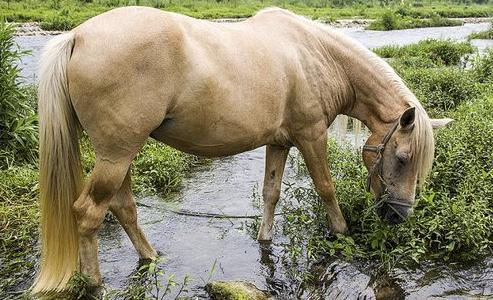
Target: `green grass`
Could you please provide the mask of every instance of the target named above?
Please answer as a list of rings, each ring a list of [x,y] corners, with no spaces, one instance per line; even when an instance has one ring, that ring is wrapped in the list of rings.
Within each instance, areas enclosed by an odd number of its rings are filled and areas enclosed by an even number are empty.
[[[476,39],[493,39],[493,21],[492,21],[489,29],[483,31],[470,34],[468,37],[469,40]]]
[[[19,80],[20,74],[20,69],[17,63],[20,58],[28,53],[18,48],[13,38],[15,27],[2,22],[0,22],[0,116],[0,158],[0,169],[4,169],[20,161],[27,163],[33,162],[37,154],[36,150],[37,136],[37,119],[31,98],[33,97],[32,89],[22,86]]]
[[[421,64],[425,60],[428,66],[458,66],[461,58],[465,55],[473,53],[475,49],[467,42],[457,42],[450,40],[441,40],[427,39],[414,44],[402,46],[385,46],[380,48],[374,49],[375,53],[384,58],[398,59],[401,64],[406,64],[411,63],[405,59],[414,58],[419,59]],[[408,65],[412,67],[417,67],[414,65]]]
[[[251,16],[264,7],[277,6],[291,10],[299,14],[315,19],[333,20],[343,18],[368,18],[373,19],[380,18],[390,8],[394,11],[409,18],[420,19],[437,17],[478,17],[493,16],[493,5],[458,5],[451,1],[437,1],[425,6],[411,5],[401,6],[399,1],[389,1],[390,6],[380,6],[378,1],[369,1],[362,3],[347,1],[307,1],[295,0],[291,1],[267,0],[196,1],[188,0],[135,0],[131,1],[115,0],[94,0],[90,1],[72,0],[52,0],[48,1],[34,0],[6,1],[0,1],[0,19],[5,19],[12,22],[23,22],[32,21],[41,22],[43,28],[50,30],[67,30],[98,14],[116,7],[130,5],[145,5],[204,19],[227,18],[238,18]],[[429,21],[423,21],[422,26]]]
[[[491,79],[493,72],[493,51],[488,52],[482,57],[473,59],[472,68],[465,68],[462,60],[466,57],[473,56],[474,48],[467,42],[462,42],[431,40],[426,40],[415,44],[399,47],[392,46],[375,49],[376,54],[389,59],[390,63],[424,105],[430,114],[438,116],[443,115],[445,111],[454,109],[463,103],[474,101],[492,92]]]
[[[375,21],[370,24],[367,29],[374,30],[382,30],[386,31],[391,30],[397,30],[417,28],[432,27],[438,27],[459,26],[463,25],[463,21],[459,20],[445,18],[437,15],[431,18],[423,19],[416,18],[410,17],[401,17],[396,15],[392,12],[387,12],[380,17]]]

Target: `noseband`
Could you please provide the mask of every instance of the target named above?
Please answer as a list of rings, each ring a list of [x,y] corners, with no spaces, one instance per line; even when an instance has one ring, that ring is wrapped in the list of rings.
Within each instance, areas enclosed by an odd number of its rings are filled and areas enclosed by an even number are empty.
[[[387,184],[383,178],[383,153],[388,142],[397,129],[399,125],[399,120],[397,120],[383,138],[381,142],[377,146],[367,145],[363,145],[363,151],[375,152],[377,156],[373,162],[373,164],[368,173],[366,187],[367,191],[370,191],[372,176],[376,175],[379,180],[382,187],[384,191],[383,194],[385,194],[387,190]],[[393,204],[388,206],[390,207],[400,215],[395,209],[392,205],[397,205],[407,207],[411,207],[413,206],[405,202],[393,201],[394,200],[385,199],[384,202],[388,204]]]

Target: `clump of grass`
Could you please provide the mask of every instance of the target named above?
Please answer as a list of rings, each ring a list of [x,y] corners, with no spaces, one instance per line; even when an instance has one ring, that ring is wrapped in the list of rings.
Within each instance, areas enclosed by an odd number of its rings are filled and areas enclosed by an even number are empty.
[[[191,278],[186,274],[181,282],[177,282],[173,274],[165,276],[166,272],[161,265],[164,261],[160,256],[158,258],[142,263],[129,279],[125,288],[121,289],[106,287],[103,289],[99,289],[91,284],[90,278],[79,272],[75,273],[69,282],[67,291],[64,293],[63,298],[78,300],[81,299],[100,299],[104,300],[119,299],[151,299],[155,300],[168,299],[174,293],[174,299],[178,299],[183,292],[185,292]]]
[[[479,32],[471,33],[468,37],[469,40],[476,39],[493,39],[493,21],[491,21],[490,28],[484,31]]]
[[[443,40],[427,39],[414,44],[402,46],[385,46],[380,48],[374,49],[374,52],[380,56],[386,58],[401,59],[410,57],[423,59],[431,61],[436,66],[446,65],[445,66],[459,65],[461,59],[464,55],[472,53],[474,51],[474,47],[469,42],[458,42],[450,40]]]
[[[185,275],[181,281],[177,281],[174,275],[170,274],[166,276],[166,272],[161,265],[165,261],[159,257],[141,265],[135,273],[131,276],[127,285],[124,289],[110,289],[103,297],[104,300],[117,299],[153,299],[158,300],[171,298],[174,299],[181,299],[180,297],[182,293],[187,291],[187,288],[191,280],[191,276]]]
[[[15,42],[13,36],[15,31],[15,27],[0,20],[0,70],[2,70],[0,74],[0,168],[4,169],[17,163],[32,163],[36,157],[37,141],[37,119],[34,108],[29,104],[32,104],[31,95],[27,89],[20,84],[22,80],[18,63],[21,57],[29,53],[20,49]]]
[[[442,67],[438,68],[416,68],[400,69],[400,73],[403,78],[409,87],[422,102],[426,108],[435,111],[444,111],[454,109],[460,104],[469,101],[473,101],[477,99],[482,95],[484,86],[478,84],[473,72],[456,67]]]
[[[491,88],[493,88],[493,49],[489,49],[482,57],[478,56],[474,59],[472,71],[476,80],[481,83],[487,84]]]
[[[464,68],[465,62],[464,57],[470,56],[474,49],[468,42],[456,42],[448,40],[426,40],[415,44],[404,46],[389,46],[375,49],[376,53],[383,57],[390,58],[390,63],[432,115],[440,115],[443,111],[454,109],[463,102],[474,101],[482,97],[489,89],[485,81],[489,76],[488,70],[491,66],[488,55],[483,58],[477,58],[471,68]]]
[[[37,180],[38,172],[36,168],[31,166],[25,166],[23,167],[13,167],[7,170],[0,170],[0,279],[0,291],[7,291],[12,287],[24,282],[30,275],[34,266],[34,261],[28,256],[33,254],[33,247],[35,247],[37,239],[38,214],[39,210],[37,199],[38,191]]]
[[[68,17],[57,15],[50,18],[45,21],[41,22],[40,27],[41,29],[49,31],[67,31],[77,26],[78,24],[77,22],[72,19]]]
[[[391,11],[387,11],[379,18],[373,22],[368,26],[368,29],[373,30],[382,30],[386,31],[393,30],[397,30],[430,27],[438,27],[459,26],[463,25],[463,21],[459,20],[450,19],[446,18],[436,15],[428,19],[422,19],[407,17],[403,17],[398,14]]]
[[[135,159],[132,167],[133,173],[133,187],[136,192],[151,194],[159,193],[164,194],[171,191],[175,191],[179,186],[185,174],[195,165],[204,160],[192,155],[185,154],[161,143],[153,141],[147,143]]]

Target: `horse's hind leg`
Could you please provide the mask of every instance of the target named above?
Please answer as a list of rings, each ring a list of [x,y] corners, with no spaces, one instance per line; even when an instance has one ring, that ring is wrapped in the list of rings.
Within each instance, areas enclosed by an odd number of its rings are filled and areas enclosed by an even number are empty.
[[[101,284],[101,276],[99,270],[97,233],[108,209],[112,198],[117,194],[123,182],[129,168],[133,155],[122,159],[97,158],[95,166],[89,180],[82,193],[74,204],[73,209],[77,222],[79,234],[79,249],[80,271],[91,278],[95,284]]]
[[[129,170],[121,187],[116,196],[112,200],[110,204],[110,209],[124,229],[132,242],[139,255],[140,259],[150,259],[154,258],[158,255],[146,238],[137,221],[137,213],[136,204],[131,191],[131,181],[130,170]]]
[[[280,196],[281,183],[287,156],[289,152],[289,148],[283,148],[267,145],[266,150],[266,159],[263,192],[264,207],[262,221],[258,234],[258,240],[271,240],[273,235],[273,220],[275,208]]]
[[[327,137],[326,130],[320,132],[320,134],[318,138],[311,140],[301,140],[296,144],[302,154],[308,170],[316,188],[317,192],[324,202],[328,216],[329,227],[333,233],[345,233],[347,230],[347,226],[344,218],[342,214],[335,195],[335,191],[330,172],[328,162],[326,157]]]

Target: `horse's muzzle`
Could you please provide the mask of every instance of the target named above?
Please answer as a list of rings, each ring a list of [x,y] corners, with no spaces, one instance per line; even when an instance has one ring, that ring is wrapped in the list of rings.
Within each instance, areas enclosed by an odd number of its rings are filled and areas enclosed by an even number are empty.
[[[394,201],[384,202],[377,208],[377,213],[382,220],[386,220],[392,225],[401,223],[405,221],[413,212],[413,208],[408,203],[403,200],[392,200]]]

